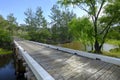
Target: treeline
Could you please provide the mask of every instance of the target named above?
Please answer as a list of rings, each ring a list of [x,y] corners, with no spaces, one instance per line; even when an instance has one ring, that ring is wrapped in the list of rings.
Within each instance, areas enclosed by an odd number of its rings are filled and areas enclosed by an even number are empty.
[[[42,11],[41,7],[38,7],[34,13],[31,9],[27,9],[27,11],[25,13],[26,17],[25,19],[26,25],[22,26],[25,28],[26,28],[25,31],[25,33],[26,31],[28,36],[24,36],[24,37],[29,39],[30,40],[36,41],[44,43],[50,43],[54,44],[61,43],[71,42],[73,39],[73,37],[69,31],[69,27],[68,23],[74,18],[76,18],[76,16],[73,12],[68,9],[62,9],[58,6],[56,5],[54,5],[51,10],[51,14],[49,16],[51,20],[51,21],[49,24],[43,15],[43,11]]]

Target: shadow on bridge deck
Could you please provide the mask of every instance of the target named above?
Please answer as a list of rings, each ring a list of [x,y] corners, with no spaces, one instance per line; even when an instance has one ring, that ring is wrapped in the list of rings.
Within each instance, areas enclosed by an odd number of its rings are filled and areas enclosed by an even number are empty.
[[[53,49],[43,46],[33,43],[29,41],[17,41],[21,47],[27,51],[31,57],[45,69],[49,74],[55,78],[55,80],[120,80],[120,66],[119,66],[112,64],[97,60],[91,59],[84,57],[71,54],[70,54],[66,52],[61,51]]]

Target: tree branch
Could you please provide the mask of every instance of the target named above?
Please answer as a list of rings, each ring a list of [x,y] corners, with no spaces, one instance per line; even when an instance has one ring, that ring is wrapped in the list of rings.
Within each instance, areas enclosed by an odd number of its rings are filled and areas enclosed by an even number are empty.
[[[103,34],[106,29],[107,29],[114,19],[114,16],[109,23],[107,25],[99,34]]]
[[[77,5],[78,7],[88,13],[89,16],[92,16],[93,24],[95,20],[94,18],[89,12],[88,10],[87,10],[83,7],[79,5]]]
[[[93,24],[95,21],[95,20],[93,16],[92,17]]]
[[[109,25],[106,31],[106,32],[103,37],[102,42],[100,46],[100,49],[102,47],[105,41],[105,39],[111,26]]]
[[[98,34],[103,34],[104,32],[108,27],[107,25],[103,30],[104,31],[102,31]]]
[[[102,47],[105,41],[105,39],[111,26],[111,24],[114,19],[114,16],[109,23],[108,23],[106,27],[106,31],[103,37],[102,42],[100,46],[100,49]],[[105,30],[104,29],[104,31],[105,31]]]
[[[90,6],[92,10],[92,8],[94,9],[94,17],[96,18],[96,14],[95,14],[95,4],[92,2],[92,0],[90,0],[91,5]],[[92,6],[91,6],[92,5]]]
[[[105,0],[103,0],[98,11],[97,16],[96,14],[96,19],[98,19],[99,15],[104,4]]]
[[[90,15],[88,10],[87,10],[83,7],[78,4],[77,5],[78,7],[86,12]]]

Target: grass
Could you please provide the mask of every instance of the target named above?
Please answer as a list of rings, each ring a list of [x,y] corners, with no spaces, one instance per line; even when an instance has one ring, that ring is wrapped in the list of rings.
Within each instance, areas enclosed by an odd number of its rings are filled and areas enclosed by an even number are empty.
[[[119,48],[112,49],[108,52],[104,51],[102,51],[102,54],[108,56],[120,58],[120,40],[116,40],[110,39],[105,42],[106,43],[114,45],[119,46]],[[80,42],[81,41],[74,41],[71,43],[61,44],[62,47],[65,47],[78,50],[84,50],[83,44],[82,46]],[[95,52],[91,51],[89,52],[93,52],[93,53]]]
[[[110,52],[104,52],[106,51],[101,52],[104,54],[102,55],[107,55],[108,56],[120,58],[120,48],[114,48],[116,49],[111,49]]]
[[[107,42],[105,43],[116,45],[120,45],[120,40],[109,39],[105,41]]]
[[[8,54],[12,54],[12,51],[10,50],[8,50],[0,48],[0,55]]]

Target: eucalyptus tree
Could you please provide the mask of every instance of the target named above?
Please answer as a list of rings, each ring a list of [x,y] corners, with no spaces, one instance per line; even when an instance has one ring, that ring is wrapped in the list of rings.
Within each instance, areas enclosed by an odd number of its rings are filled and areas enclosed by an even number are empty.
[[[73,12],[68,9],[63,9],[65,10],[61,9],[58,5],[53,5],[52,9],[51,10],[51,15],[48,16],[51,18],[52,27],[51,31],[52,29],[53,38],[56,39],[54,40],[59,42],[62,43],[71,41],[72,37],[70,33],[69,32],[68,27],[68,23],[75,17],[77,16],[73,13]]]
[[[41,7],[37,7],[36,11],[34,12],[33,13],[32,9],[27,9],[27,11],[23,13],[26,15],[25,21],[26,23],[29,27],[37,28],[36,29],[42,28],[47,26],[47,22],[43,15],[43,11],[42,11]]]
[[[114,0],[110,2],[105,6],[105,9],[104,14],[106,15],[102,16],[106,19],[107,24],[108,23],[110,18],[111,21],[111,25],[114,26],[119,26],[120,24],[120,15],[119,17],[120,13],[120,1],[118,0]],[[104,23],[104,20],[103,21]]]
[[[26,17],[25,20],[26,24],[28,27],[28,34],[30,38],[30,40],[32,40],[42,42],[47,42],[50,36],[50,34],[47,28],[47,21],[43,15],[43,11],[42,11],[41,7],[37,7],[36,11],[34,12],[30,9],[28,9],[25,13]]]
[[[25,22],[27,26],[29,31],[32,30],[36,29],[35,20],[35,13],[31,10],[33,9],[28,8],[24,13],[26,17],[25,20]]]
[[[107,30],[110,30],[110,32],[108,36],[110,39],[110,37],[114,39],[120,39],[119,32],[120,34],[120,15],[119,17],[120,11],[120,1],[118,0],[113,0],[115,1],[111,2],[105,6],[105,8],[104,15],[99,19],[101,24],[101,26],[107,25],[106,28],[100,33],[102,34],[103,32],[104,34],[107,27]],[[107,36],[107,33],[104,35]],[[112,22],[109,21],[110,19],[111,21]]]
[[[94,44],[95,52],[97,53],[101,53],[101,49],[105,41],[106,37],[106,35],[107,35],[109,31],[109,27],[110,27],[112,23],[115,19],[111,18],[107,21],[109,22],[107,23],[103,26],[101,26],[101,21],[100,23],[99,19],[102,15],[101,14],[103,10],[104,12],[104,6],[105,6],[110,3],[114,3],[112,2],[116,1],[116,0],[58,0],[58,4],[59,2],[60,4],[68,6],[69,5],[73,5],[78,7],[82,10],[86,12],[92,21],[93,25],[93,27],[94,35],[91,37],[94,37]],[[118,2],[120,0],[117,0]],[[112,9],[112,7],[109,8]],[[112,10],[111,12],[113,13]]]
[[[37,9],[35,13],[35,23],[38,28],[46,28],[47,26],[47,22],[44,16],[43,17],[43,12],[41,8],[42,7],[37,7]]]

